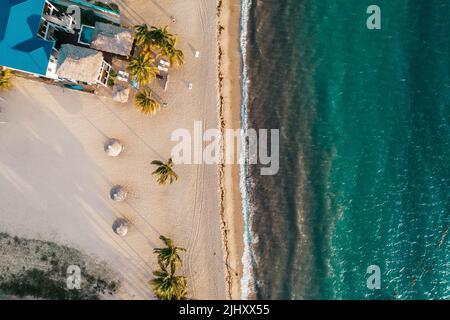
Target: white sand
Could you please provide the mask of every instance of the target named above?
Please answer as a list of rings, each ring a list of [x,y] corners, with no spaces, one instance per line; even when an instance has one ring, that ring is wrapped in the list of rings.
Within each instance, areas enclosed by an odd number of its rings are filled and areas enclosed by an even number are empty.
[[[220,72],[223,79],[220,83],[220,94],[222,98],[222,103],[220,115],[224,128],[229,129],[241,129],[241,58],[239,38],[240,34],[240,16],[241,4],[240,0],[227,0],[222,3],[219,21],[222,31],[219,37],[219,42],[221,49]],[[239,187],[240,179],[240,165],[227,165],[223,166],[220,176],[221,186],[221,200],[223,204],[222,214],[225,228],[227,234],[225,244],[227,255],[227,280],[229,299],[241,299],[241,292],[240,283],[243,272],[242,258],[244,247],[243,239],[244,227],[241,192]],[[224,143],[224,153],[230,150],[234,150],[235,145]]]
[[[186,56],[186,64],[181,70],[172,72],[168,90],[161,95],[170,105],[151,118],[140,114],[131,104],[123,105],[91,95],[23,79],[14,79],[15,89],[2,95],[7,101],[0,101],[3,112],[0,119],[9,122],[0,126],[0,230],[14,235],[54,241],[75,247],[104,261],[120,275],[123,286],[118,298],[141,299],[154,297],[147,283],[152,277],[150,272],[158,267],[152,249],[161,245],[158,238],[160,234],[173,238],[175,243],[188,249],[181,272],[187,276],[191,296],[198,299],[224,299],[226,295],[223,254],[218,207],[218,194],[217,167],[202,165],[180,165],[175,168],[181,179],[177,184],[165,187],[157,185],[151,174],[150,160],[168,158],[172,147],[169,134],[177,128],[185,128],[193,132],[193,120],[203,120],[207,128],[217,127],[216,38],[216,9],[214,1],[195,0],[183,1],[165,1],[164,9],[158,1],[120,1],[131,6],[123,9],[135,23],[147,22],[151,26],[169,24],[171,32],[179,34],[179,43]],[[118,138],[125,144],[126,152],[117,158],[106,157],[102,145],[109,138]],[[130,195],[125,203],[115,203],[109,199],[109,190],[115,183],[129,187]],[[121,238],[112,232],[111,226],[116,217],[126,217],[132,224],[127,237]],[[176,24],[170,23],[169,15],[176,15]],[[186,81],[193,82],[193,90],[187,90]],[[194,58],[195,49],[201,52],[201,59]]]

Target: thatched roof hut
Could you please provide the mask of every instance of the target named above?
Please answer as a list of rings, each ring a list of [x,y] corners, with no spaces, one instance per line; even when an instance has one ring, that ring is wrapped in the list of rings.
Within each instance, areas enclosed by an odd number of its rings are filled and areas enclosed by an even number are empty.
[[[121,236],[125,236],[127,234],[128,230],[128,225],[129,227],[128,221],[122,218],[119,218],[115,220],[112,226],[113,231],[117,234]]]
[[[123,151],[124,147],[119,140],[112,138],[107,141],[104,146],[104,151],[106,152],[108,156],[115,157],[119,155]]]
[[[92,49],[80,47],[69,44],[63,44],[59,51],[56,73],[58,77],[78,81],[90,83],[96,83],[99,78],[100,73],[103,67],[104,58],[101,52]]]
[[[115,25],[99,22],[95,22],[95,28],[93,34],[93,39],[90,45],[92,49],[93,48],[102,51],[124,56],[128,56],[130,55],[133,43],[133,31],[129,29],[123,28]]]
[[[125,201],[128,193],[125,187],[124,187],[120,185],[116,185],[112,187],[110,191],[110,196],[112,200],[119,202]]]

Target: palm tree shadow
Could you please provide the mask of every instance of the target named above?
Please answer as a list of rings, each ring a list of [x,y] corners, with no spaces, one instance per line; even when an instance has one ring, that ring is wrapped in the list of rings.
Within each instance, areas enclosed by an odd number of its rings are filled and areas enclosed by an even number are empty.
[[[195,56],[195,55],[197,51],[197,50],[194,46],[189,43],[188,44],[188,45],[193,55]]]

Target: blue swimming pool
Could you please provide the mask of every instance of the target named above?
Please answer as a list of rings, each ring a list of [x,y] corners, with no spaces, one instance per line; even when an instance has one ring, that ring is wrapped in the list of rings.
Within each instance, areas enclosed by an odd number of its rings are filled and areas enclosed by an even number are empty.
[[[64,87],[75,90],[84,91],[84,87],[83,87],[79,85],[63,84]]]
[[[82,25],[82,27],[80,33],[78,42],[82,44],[88,45],[92,42],[93,38],[94,27],[89,26],[85,25]]]

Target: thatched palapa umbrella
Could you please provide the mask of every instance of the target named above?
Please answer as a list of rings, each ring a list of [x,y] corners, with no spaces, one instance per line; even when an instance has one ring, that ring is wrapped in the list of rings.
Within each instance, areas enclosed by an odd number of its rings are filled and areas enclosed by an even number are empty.
[[[125,200],[127,196],[127,192],[126,188],[120,185],[116,185],[112,187],[110,191],[110,196],[112,200],[119,202],[121,202]]]
[[[118,156],[122,152],[124,148],[120,141],[116,139],[109,139],[106,143],[104,147],[104,149],[108,156],[114,157]]]
[[[128,230],[128,225],[129,227],[128,221],[122,218],[119,218],[115,220],[112,226],[113,231],[117,234],[121,236],[125,236],[127,234]]]

